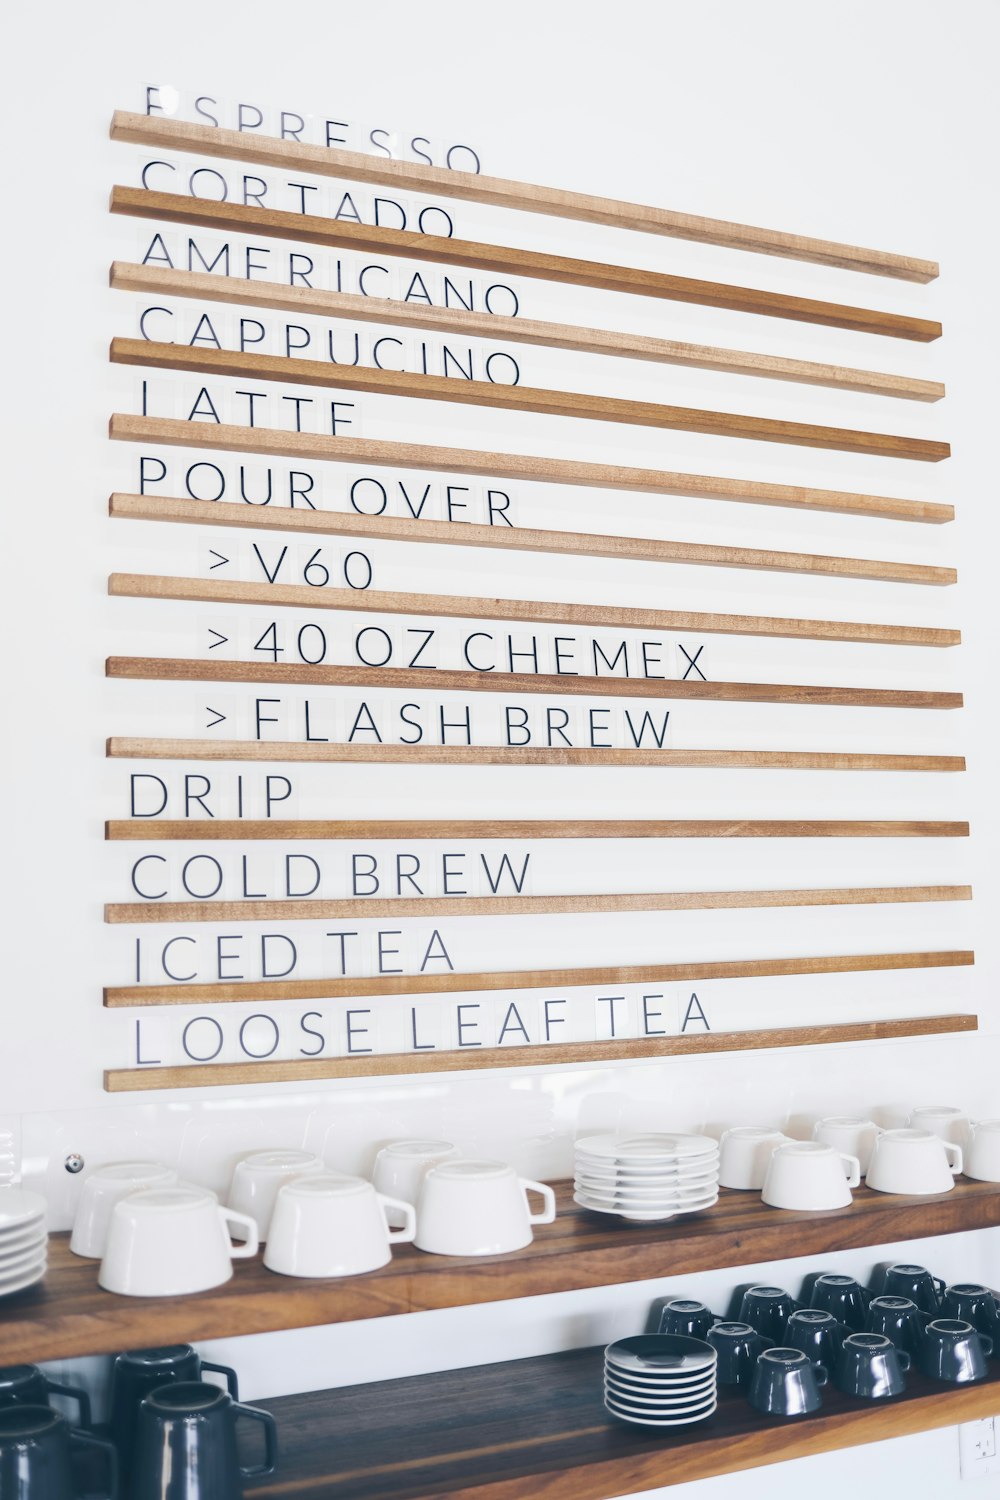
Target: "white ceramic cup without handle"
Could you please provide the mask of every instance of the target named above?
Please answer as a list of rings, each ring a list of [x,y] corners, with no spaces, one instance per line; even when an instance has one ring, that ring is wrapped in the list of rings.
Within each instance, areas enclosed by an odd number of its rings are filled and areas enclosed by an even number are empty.
[[[243,1158],[236,1164],[227,1200],[229,1206],[238,1212],[251,1216],[256,1222],[260,1241],[264,1242],[268,1236],[271,1217],[280,1188],[286,1183],[300,1177],[317,1175],[326,1171],[321,1157],[304,1150],[283,1148],[257,1151]]]
[[[81,1257],[101,1259],[104,1254],[110,1218],[116,1203],[126,1195],[145,1188],[177,1183],[177,1172],[161,1163],[138,1161],[104,1164],[96,1168],[85,1178],[74,1220],[70,1243],[71,1251]]]
[[[824,1211],[850,1206],[852,1200],[852,1189],[860,1185],[861,1176],[858,1158],[821,1142],[791,1141],[777,1147],[771,1154],[762,1193],[763,1201],[771,1206],[787,1210]]]
[[[880,1127],[872,1120],[859,1116],[836,1116],[819,1119],[814,1125],[812,1138],[858,1158],[862,1175],[867,1172],[876,1141],[881,1133]]]
[[[367,1179],[326,1171],[320,1175],[304,1177],[284,1184],[278,1192],[263,1264],[279,1274],[302,1277],[344,1277],[375,1270],[391,1261],[391,1244],[412,1242],[416,1233],[416,1211],[410,1203],[379,1193]],[[390,1230],[387,1217],[391,1209],[403,1220],[402,1228]]]
[[[761,1191],[772,1151],[790,1139],[779,1130],[766,1127],[748,1126],[734,1126],[721,1135],[718,1180],[720,1186],[733,1189]]]
[[[532,1225],[553,1222],[556,1216],[555,1195],[550,1186],[520,1177],[508,1164],[488,1160],[445,1161],[429,1169],[423,1178],[417,1208],[417,1248],[433,1253],[459,1256],[504,1253],[527,1246],[533,1239]],[[527,1195],[530,1190],[540,1194],[545,1207],[538,1213],[532,1213]]]
[[[924,1105],[914,1108],[909,1115],[908,1123],[910,1127],[930,1131],[947,1141],[960,1147],[964,1155],[971,1143],[974,1126],[967,1113],[957,1106]]]
[[[232,1259],[253,1257],[258,1249],[257,1225],[251,1217],[220,1206],[214,1193],[207,1189],[180,1184],[138,1190],[118,1200],[110,1216],[105,1253],[97,1280],[105,1290],[128,1296],[173,1296],[197,1293],[223,1284],[232,1278]],[[230,1226],[244,1230],[245,1244],[233,1244]]]
[[[393,1141],[380,1150],[376,1157],[372,1178],[376,1191],[416,1207],[423,1178],[431,1167],[445,1160],[459,1159],[459,1149],[450,1142],[431,1138]],[[399,1209],[389,1208],[387,1215],[390,1224],[398,1228],[404,1221]]]
[[[970,1145],[964,1156],[963,1174],[978,1181],[1000,1182],[1000,1119],[977,1121],[973,1127]]]
[[[866,1177],[867,1186],[878,1191],[906,1195],[929,1195],[942,1193],[954,1187],[954,1178],[963,1170],[963,1154],[961,1148],[928,1130],[908,1127],[884,1131],[877,1141]]]

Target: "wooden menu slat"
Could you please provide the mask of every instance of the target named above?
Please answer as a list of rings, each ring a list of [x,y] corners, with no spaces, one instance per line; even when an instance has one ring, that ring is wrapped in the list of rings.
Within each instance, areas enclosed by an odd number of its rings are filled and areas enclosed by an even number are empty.
[[[458,692],[549,693],[555,695],[591,695],[627,698],[787,704],[801,706],[841,706],[946,710],[962,707],[962,693],[943,691],[752,683],[603,676],[409,668],[370,668],[365,666],[162,658],[111,657],[106,660],[106,676],[111,679],[258,683],[268,685],[336,686],[364,690],[421,690],[425,688]]]
[[[193,422],[175,418],[114,413],[109,422],[109,436],[114,440],[287,457],[308,461],[355,463],[366,466],[407,468],[507,480],[548,483],[764,505],[818,512],[841,513],[940,525],[954,520],[954,506],[943,503],[602,463],[383,440],[338,437],[227,424]],[[472,532],[503,529],[462,525],[470,535],[467,545],[477,545]],[[420,522],[432,540],[432,529],[449,523]],[[630,538],[614,538],[615,542],[628,545]],[[537,533],[555,538],[561,533]]]
[[[938,462],[951,456],[948,442],[910,436],[828,426],[708,409],[683,407],[610,396],[384,369],[360,364],[342,365],[316,358],[285,357],[246,351],[114,337],[110,346],[111,363],[192,373],[202,379],[212,376],[273,381],[304,386],[486,407],[495,411],[532,413],[799,446],[913,461]]]
[[[104,1089],[112,1093],[212,1086],[234,1087],[246,1084],[302,1083],[337,1078],[380,1077],[512,1067],[604,1064],[637,1059],[694,1055],[771,1048],[818,1046],[972,1032],[978,1029],[977,1017],[968,1013],[897,1020],[753,1030],[599,1042],[476,1049],[265,1062],[138,1067],[105,1070]]]
[[[924,283],[939,275],[938,264],[931,260],[876,250],[576,192],[437,167],[421,162],[400,162],[373,155],[124,111],[115,111],[109,135],[115,140],[305,172],[310,174],[395,187],[402,191],[458,197],[469,201],[815,263]]]
[[[549,819],[344,819],[191,819],[132,818],[105,822],[106,839],[113,841],[175,840],[202,841],[273,839],[290,840],[387,839],[463,839],[472,840],[662,838],[967,837],[969,822],[936,820],[714,819]]]
[[[692,368],[926,402],[942,399],[946,388],[941,382],[897,374],[697,344],[601,328],[588,328],[451,307],[443,307],[231,276],[115,261],[110,269],[110,286],[118,290],[201,300],[368,323],[389,324],[413,329],[569,350],[574,352],[621,357]]]
[[[924,318],[675,275],[647,269],[572,258],[545,252],[377,227],[310,215],[117,185],[112,188],[109,207],[114,214],[321,245],[327,248],[402,257],[506,275],[518,276],[742,312],[922,342],[940,338],[941,323]]]
[[[686,542],[661,541],[643,546],[656,554],[657,561],[684,565],[749,569],[768,572],[781,572],[929,586],[952,586],[957,580],[957,571],[948,566],[781,551]],[[154,575],[111,575],[120,580],[148,577],[147,587],[151,595],[158,589],[202,586],[230,590],[214,596],[220,601],[228,597],[234,602],[233,589],[264,590],[274,603],[296,586],[277,584],[242,584],[220,580],[159,579]],[[394,591],[320,588],[306,585],[298,587],[302,595],[312,595],[314,603],[339,594],[375,596],[384,601],[378,608],[391,608],[390,601],[422,597]],[[463,617],[499,619],[493,602],[461,596]],[[575,612],[577,618],[584,611],[604,610],[606,623],[613,623],[607,606],[561,604],[547,607]],[[525,607],[525,601],[512,601],[510,608]],[[623,623],[622,611],[616,611],[614,623]],[[635,611],[647,615],[646,624],[657,611]],[[161,593],[158,597],[181,597]],[[443,601],[450,596],[432,596]],[[458,613],[453,603],[451,612]]]
[[[111,1008],[173,1004],[208,1003],[432,995],[467,993],[747,978],[808,976],[962,967],[975,963],[972,950],[952,950],[899,953],[887,953],[607,966],[598,967],[399,975],[386,975],[205,983],[195,982],[106,987],[103,1002]]]
[[[837,751],[831,752],[774,750],[674,749],[654,750],[513,747],[486,745],[429,745],[353,744],[329,742],[220,740],[111,736],[105,748],[109,758],[172,760],[406,764],[411,765],[487,765],[568,767],[572,766],[779,770],[961,772],[967,768],[964,756]]]
[[[904,886],[900,887],[592,894],[577,895],[387,898],[155,901],[107,904],[103,910],[108,924],[329,920],[355,920],[443,915],[451,917],[508,916],[785,908],[924,903],[972,900],[971,886]]]
[[[270,510],[244,504],[115,493],[109,497],[109,513],[112,517],[184,524],[189,523],[319,535],[477,546],[659,561],[664,544],[658,541],[481,525],[362,516],[337,512],[305,512],[284,508]],[[946,647],[961,644],[961,632],[957,629],[921,626],[658,610],[659,628],[711,634],[804,639],[895,645]],[[622,624],[622,611],[606,606],[574,606],[561,603],[533,604],[509,600],[490,602],[490,608],[551,610],[550,622],[566,623],[566,609],[605,610],[604,623]],[[449,596],[405,595],[416,612],[447,614],[453,607]],[[544,617],[535,612],[530,618],[543,623]],[[529,618],[522,613],[509,618]]]

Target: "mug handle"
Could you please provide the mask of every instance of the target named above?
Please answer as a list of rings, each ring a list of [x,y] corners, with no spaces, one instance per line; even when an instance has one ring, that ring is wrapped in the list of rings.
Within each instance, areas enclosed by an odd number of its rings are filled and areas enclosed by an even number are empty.
[[[232,1259],[251,1258],[257,1254],[259,1247],[259,1232],[257,1222],[252,1216],[218,1205],[218,1211],[223,1224],[227,1229],[227,1237],[229,1241],[229,1252]],[[242,1244],[234,1243],[228,1229],[230,1223],[246,1229],[246,1242]]]
[[[818,1386],[823,1387],[828,1383],[829,1375],[828,1371],[825,1365],[817,1362],[813,1364],[813,1369]]]
[[[85,1391],[77,1387],[61,1384],[45,1376],[45,1383],[48,1392],[57,1394],[73,1400],[78,1404],[77,1426],[88,1431],[92,1425],[91,1409],[89,1396]]]
[[[119,1462],[117,1450],[112,1443],[98,1438],[89,1433],[74,1429],[70,1433],[70,1440],[99,1450],[106,1460],[108,1468],[108,1500],[116,1500],[119,1493]]]
[[[983,1347],[984,1352],[987,1357],[992,1356],[994,1348],[994,1340],[988,1335],[980,1333],[978,1336]]]
[[[912,1356],[906,1351],[897,1348],[896,1353],[901,1370],[905,1372],[910,1369],[912,1362]]]
[[[528,1179],[520,1178],[519,1181],[528,1211],[528,1223],[533,1224],[543,1224],[555,1222],[556,1214],[556,1204],[554,1191],[549,1185]],[[541,1195],[544,1202],[544,1206],[541,1212],[537,1214],[531,1212],[530,1204],[527,1197],[528,1192],[533,1190]]]
[[[388,1240],[389,1244],[400,1243],[411,1243],[415,1239],[417,1223],[415,1206],[403,1200],[379,1193],[377,1197],[383,1208],[390,1207],[398,1210],[404,1215],[404,1226],[398,1230],[388,1229]]]
[[[224,1376],[228,1390],[234,1401],[238,1402],[238,1380],[236,1372],[231,1368],[204,1360],[200,1360],[202,1371],[209,1371]]]
[[[860,1160],[857,1157],[848,1153],[840,1153],[842,1161],[850,1167],[847,1173],[847,1186],[852,1189],[860,1186],[861,1178]]]
[[[953,1175],[960,1175],[963,1170],[963,1153],[961,1147],[949,1141],[942,1141],[950,1169]]]
[[[245,1478],[265,1475],[273,1473],[276,1467],[278,1453],[276,1421],[269,1412],[234,1402],[234,1413],[260,1423],[264,1427],[265,1447],[265,1456],[263,1464],[245,1467],[240,1466],[240,1474]]]

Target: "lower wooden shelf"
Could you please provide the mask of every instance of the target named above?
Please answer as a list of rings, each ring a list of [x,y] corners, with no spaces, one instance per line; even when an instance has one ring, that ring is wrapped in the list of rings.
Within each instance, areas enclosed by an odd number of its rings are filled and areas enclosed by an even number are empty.
[[[821,1412],[797,1419],[762,1418],[741,1396],[723,1395],[715,1415],[703,1424],[667,1435],[623,1426],[607,1416],[602,1403],[602,1349],[590,1348],[554,1355],[256,1402],[271,1410],[278,1421],[281,1458],[278,1472],[247,1487],[252,1496],[294,1496],[296,1500],[426,1500],[443,1496],[463,1500],[600,1500],[952,1425],[993,1414],[1000,1404],[1000,1365],[993,1363],[988,1380],[972,1386],[947,1387],[911,1374],[907,1394],[887,1402],[861,1402],[827,1387]]]
[[[236,1262],[231,1282],[193,1297],[148,1299],[116,1296],[97,1287],[97,1263],[70,1254],[67,1235],[51,1236],[48,1274],[40,1285],[0,1302],[0,1366],[335,1323],[619,1284],[777,1260],[1000,1226],[1000,1186],[960,1178],[950,1192],[934,1197],[897,1197],[860,1188],[849,1208],[821,1213],[787,1213],[764,1206],[757,1194],[723,1190],[713,1209],[660,1224],[638,1225],[580,1210],[573,1202],[570,1183],[556,1183],[558,1214],[554,1224],[540,1227],[531,1246],[508,1255],[491,1257],[446,1257],[426,1254],[406,1245],[397,1246],[389,1265],[371,1274],[336,1280],[300,1280],[271,1273],[258,1258]]]

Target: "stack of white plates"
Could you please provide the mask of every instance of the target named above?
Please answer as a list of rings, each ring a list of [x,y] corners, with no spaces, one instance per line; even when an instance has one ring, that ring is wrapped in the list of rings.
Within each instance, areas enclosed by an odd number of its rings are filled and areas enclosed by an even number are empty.
[[[717,1406],[716,1364],[717,1356],[714,1347],[699,1339],[676,1335],[643,1335],[622,1339],[605,1349],[604,1397],[607,1410],[622,1421],[646,1427],[667,1428],[686,1426],[710,1417]]]
[[[718,1199],[719,1145],[712,1137],[669,1133],[639,1133],[632,1135],[596,1135],[578,1139],[575,1148],[574,1201],[583,1208],[641,1221],[659,1221],[711,1207]]]
[[[47,1268],[48,1237],[45,1222],[46,1201],[41,1195],[13,1186],[0,1186],[0,1297],[20,1291],[41,1280]]]

